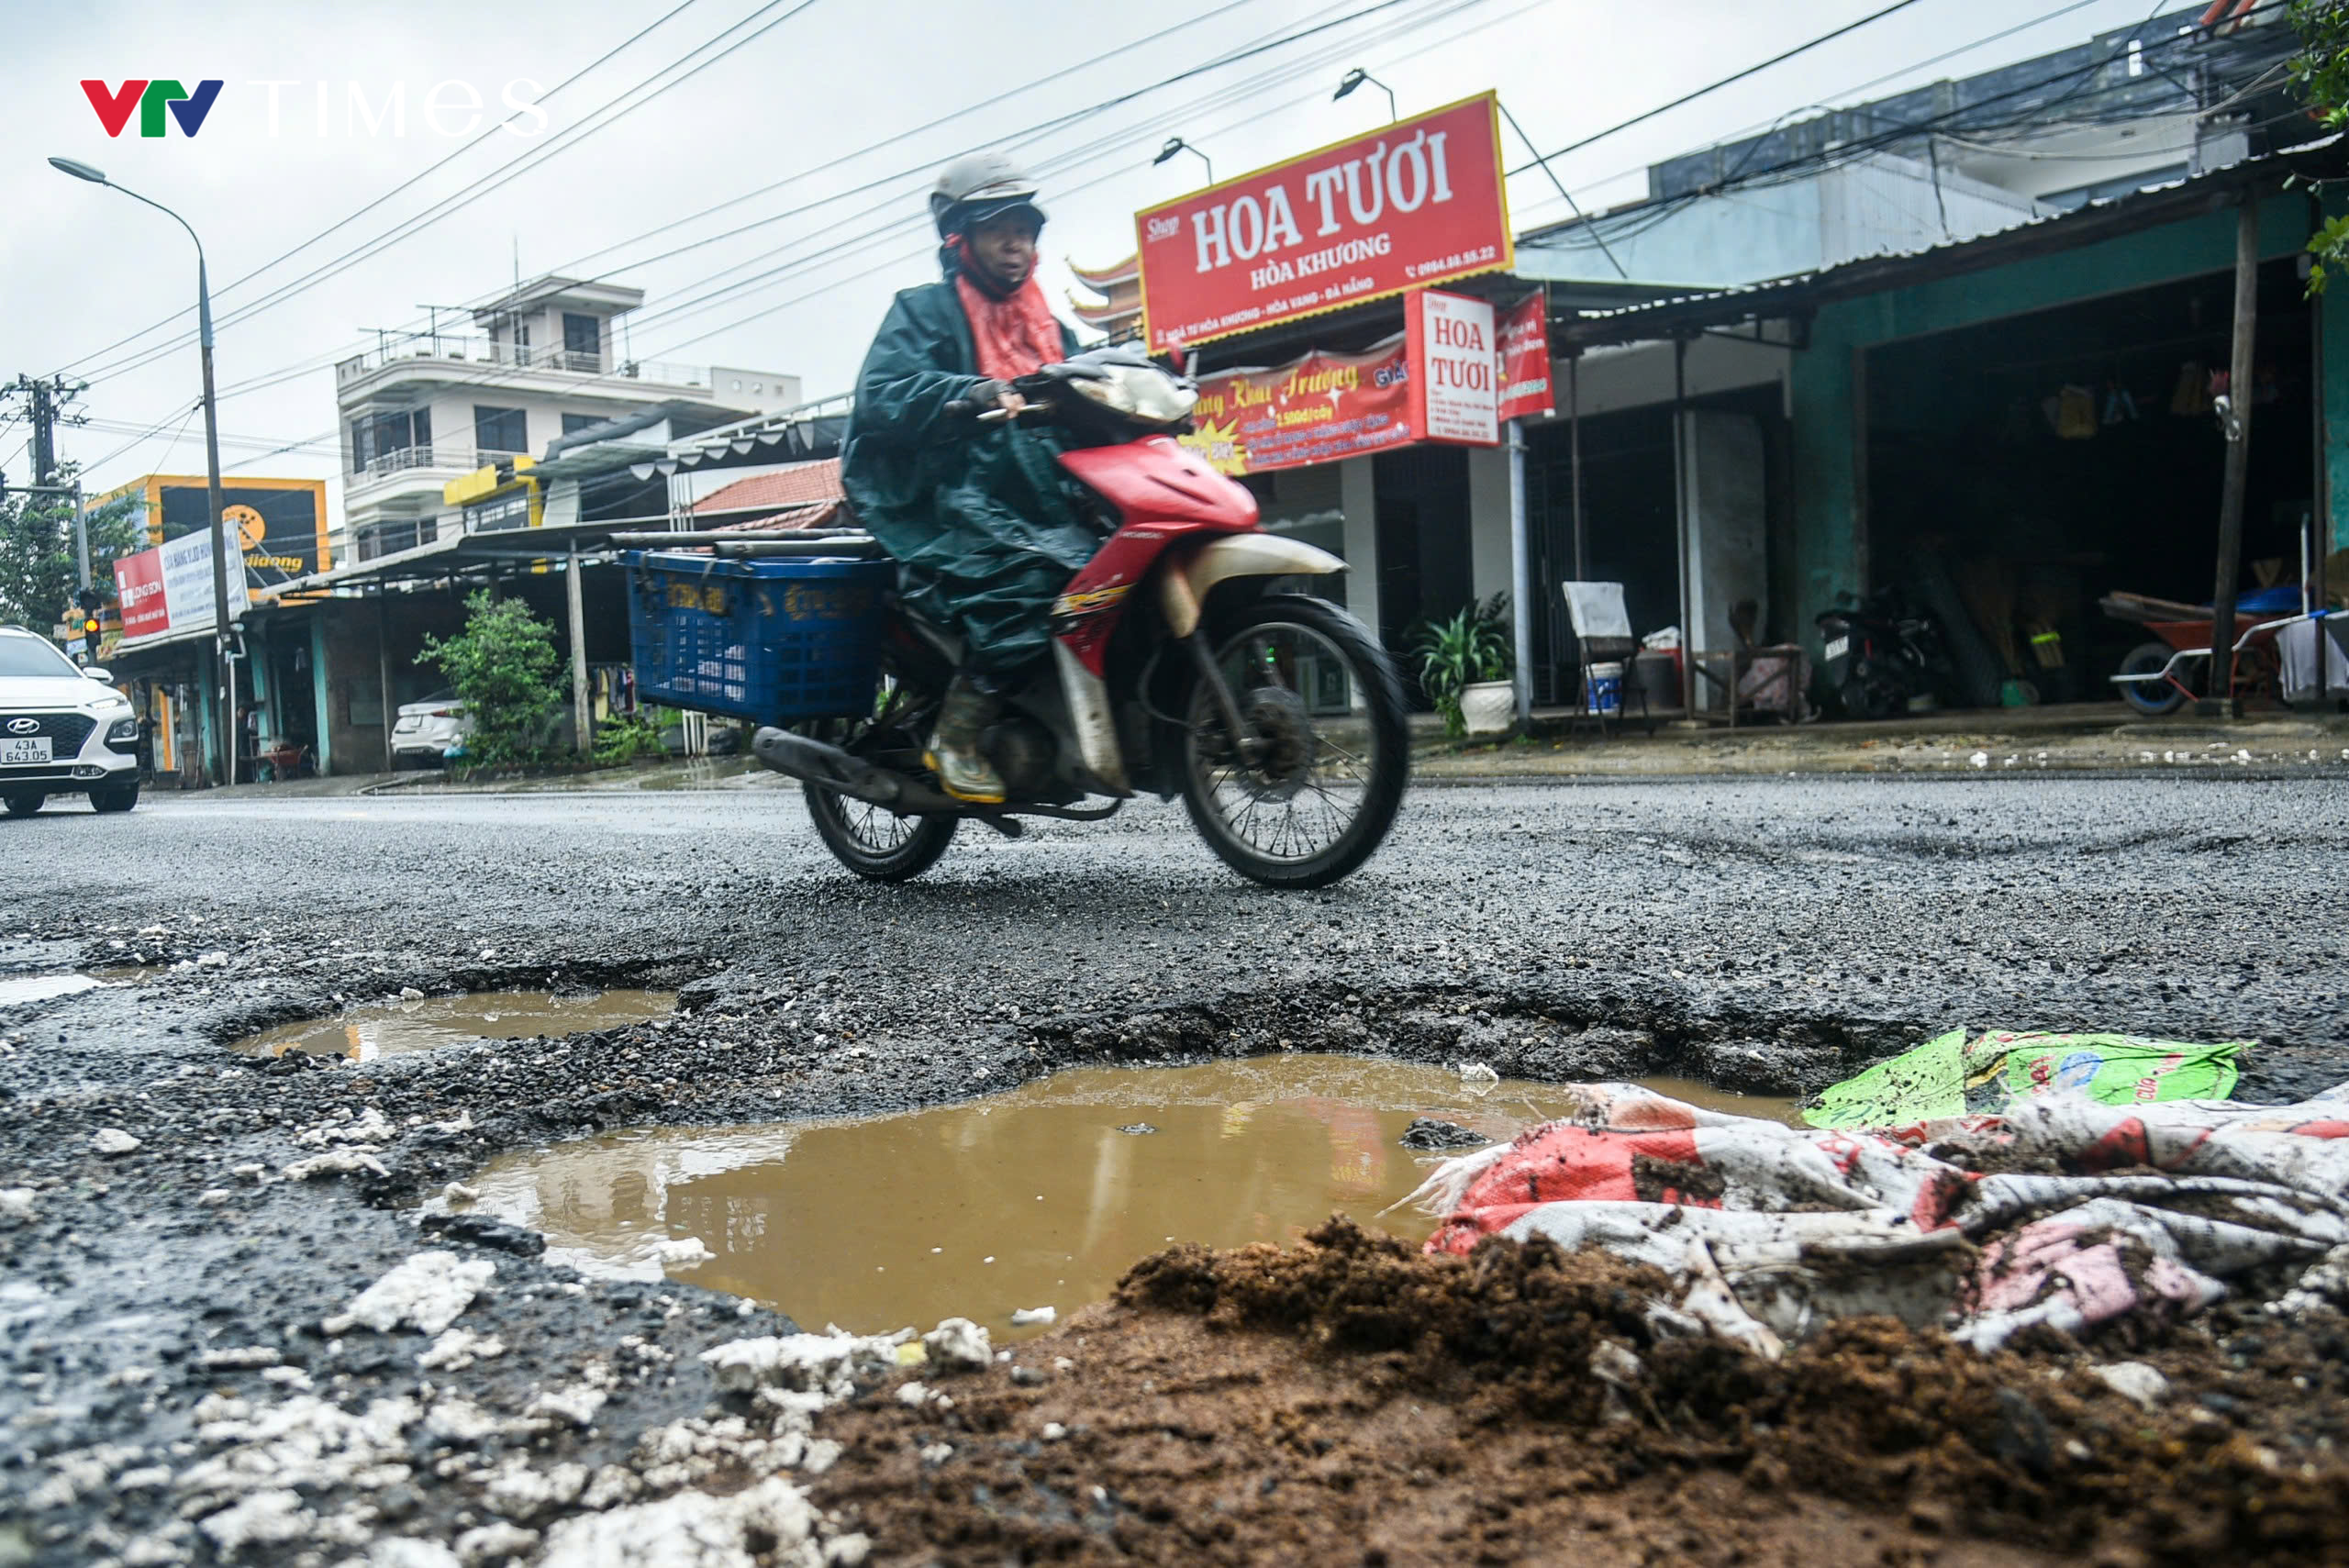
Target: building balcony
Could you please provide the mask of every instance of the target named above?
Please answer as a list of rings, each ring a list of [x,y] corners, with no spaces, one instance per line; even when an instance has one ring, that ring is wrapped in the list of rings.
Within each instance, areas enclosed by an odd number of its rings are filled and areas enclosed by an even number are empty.
[[[374,501],[410,491],[430,490],[437,499],[441,485],[506,454],[484,453],[472,447],[410,446],[382,453],[343,477],[346,506],[363,497]]]
[[[710,378],[708,367],[645,361],[623,361],[614,363],[605,354],[554,347],[520,347],[483,338],[427,334],[383,343],[373,350],[340,361],[335,367],[339,389],[387,372],[436,378],[473,377],[504,372],[518,374],[544,373],[574,384],[583,379],[647,384],[665,391],[709,395]]]

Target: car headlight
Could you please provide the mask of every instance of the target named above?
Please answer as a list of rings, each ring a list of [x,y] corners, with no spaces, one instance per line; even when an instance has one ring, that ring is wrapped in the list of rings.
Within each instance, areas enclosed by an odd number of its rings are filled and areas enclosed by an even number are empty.
[[[139,739],[139,722],[134,715],[117,719],[107,727],[105,736],[106,743],[111,746],[133,744]]]

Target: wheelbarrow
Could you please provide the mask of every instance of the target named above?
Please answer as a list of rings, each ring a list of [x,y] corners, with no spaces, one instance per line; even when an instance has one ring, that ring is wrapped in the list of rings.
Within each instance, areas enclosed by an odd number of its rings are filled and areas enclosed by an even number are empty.
[[[2199,694],[2186,676],[2210,659],[2215,625],[2206,609],[2130,595],[2113,595],[2099,602],[2108,614],[2140,624],[2155,638],[2132,650],[2111,679],[2124,700],[2144,716],[2158,717],[2172,713]],[[2296,616],[2237,612],[2240,633],[2234,644],[2232,695],[2239,699],[2277,694],[2278,663],[2273,642],[2276,627]]]

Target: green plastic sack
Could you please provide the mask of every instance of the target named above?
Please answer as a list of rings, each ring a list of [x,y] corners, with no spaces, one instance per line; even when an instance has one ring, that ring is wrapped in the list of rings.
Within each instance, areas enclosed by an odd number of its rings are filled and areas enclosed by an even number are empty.
[[[1946,1033],[1829,1088],[1801,1113],[1806,1123],[1820,1128],[1886,1127],[1998,1110],[2009,1098],[2077,1088],[2103,1105],[2229,1098],[2238,1079],[2235,1058],[2247,1043],[2185,1044],[2118,1034],[2056,1034],[1992,1030],[1969,1042],[1963,1029]]]

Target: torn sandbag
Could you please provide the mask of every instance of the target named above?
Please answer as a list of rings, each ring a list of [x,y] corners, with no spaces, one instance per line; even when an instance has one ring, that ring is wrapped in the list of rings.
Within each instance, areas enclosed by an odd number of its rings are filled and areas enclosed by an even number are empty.
[[[1443,1219],[1428,1250],[1464,1253],[1488,1235],[1600,1248],[1661,1269],[1674,1284],[1651,1314],[1660,1329],[1714,1333],[1769,1357],[1838,1318],[1888,1314],[1919,1328],[1940,1327],[1986,1352],[2032,1324],[2076,1331],[2132,1313],[2190,1314],[2226,1295],[2243,1276],[2277,1280],[2349,1243],[2349,1084],[2296,1106],[2249,1106],[2204,1100],[2114,1107],[2069,1087],[2011,1102],[2005,1115],[1942,1118],[1892,1132],[1801,1129],[1702,1109],[1628,1084],[1575,1085],[1578,1111],[1493,1148],[1442,1162],[1412,1196]]]
[[[1827,1089],[1801,1113],[1806,1123],[1820,1128],[1887,1128],[1998,1110],[2009,1098],[2076,1089],[2109,1106],[2228,1098],[2237,1082],[2236,1056],[2249,1042],[2187,1044],[2119,1034],[2065,1034],[1992,1030],[1969,1042],[1963,1029],[1945,1033]]]

